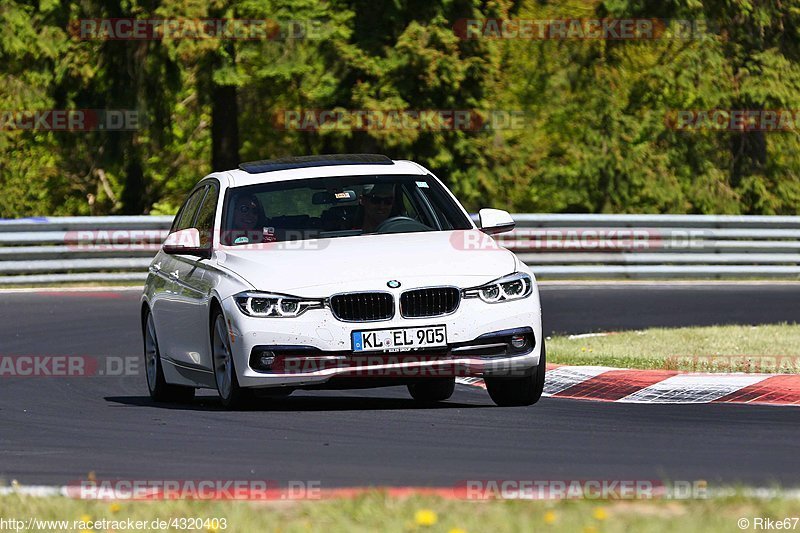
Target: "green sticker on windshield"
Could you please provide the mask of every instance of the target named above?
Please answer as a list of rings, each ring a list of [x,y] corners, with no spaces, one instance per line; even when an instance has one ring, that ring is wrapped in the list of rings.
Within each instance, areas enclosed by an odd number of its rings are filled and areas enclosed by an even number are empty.
[[[248,237],[242,236],[240,237],[239,237],[234,240],[234,244],[244,244],[249,243],[249,241]]]

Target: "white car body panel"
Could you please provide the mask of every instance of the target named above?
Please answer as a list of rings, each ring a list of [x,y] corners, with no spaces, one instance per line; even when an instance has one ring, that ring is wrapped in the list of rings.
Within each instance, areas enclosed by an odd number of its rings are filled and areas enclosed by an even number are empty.
[[[458,249],[454,244],[466,240],[473,241],[485,236],[476,229],[471,232],[460,231],[354,236],[303,242],[301,247],[277,243],[226,247],[224,252],[217,254],[217,263],[239,273],[259,289],[310,297],[321,295],[313,289],[337,286],[341,290],[335,291],[385,289],[387,280],[412,277],[423,278],[417,286],[453,284],[460,286],[474,286],[497,278],[497,272],[512,273],[516,262],[512,253],[494,244],[475,250]],[[466,279],[452,284],[453,277]],[[322,271],[321,264],[331,272]],[[463,234],[475,233],[475,237]]]

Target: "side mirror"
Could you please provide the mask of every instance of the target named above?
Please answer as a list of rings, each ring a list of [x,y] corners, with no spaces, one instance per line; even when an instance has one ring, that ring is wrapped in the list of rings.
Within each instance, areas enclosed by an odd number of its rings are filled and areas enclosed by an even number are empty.
[[[168,235],[162,247],[163,251],[167,254],[176,254],[196,256],[202,258],[211,258],[211,247],[200,247],[200,234],[198,229],[194,228],[188,228],[186,229],[177,231]]]
[[[479,210],[479,226],[482,231],[487,234],[492,235],[510,231],[515,227],[515,223],[511,216],[507,211],[487,208]]]

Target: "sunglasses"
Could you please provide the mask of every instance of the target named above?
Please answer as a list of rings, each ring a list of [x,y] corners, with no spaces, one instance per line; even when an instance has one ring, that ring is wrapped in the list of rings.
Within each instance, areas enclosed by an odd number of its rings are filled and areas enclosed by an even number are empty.
[[[257,212],[258,208],[257,206],[250,204],[252,205],[242,205],[237,208],[238,212],[242,214],[247,214],[251,212]]]
[[[381,204],[385,206],[391,206],[394,202],[394,197],[390,196],[386,197],[373,196],[371,195],[366,197],[369,201],[369,202],[376,205]]]

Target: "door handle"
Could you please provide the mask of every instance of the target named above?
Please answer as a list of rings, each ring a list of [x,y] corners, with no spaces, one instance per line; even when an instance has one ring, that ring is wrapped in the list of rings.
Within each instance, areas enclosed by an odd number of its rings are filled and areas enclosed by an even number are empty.
[[[158,273],[161,269],[161,264],[159,263],[155,263],[149,267],[149,271],[154,274]]]
[[[170,273],[170,277],[176,280],[178,280],[180,271],[178,270],[176,270]]]

